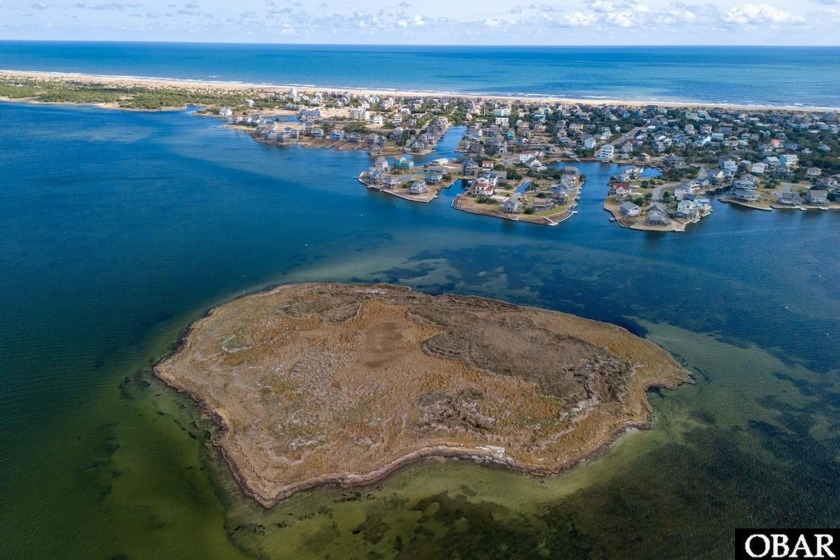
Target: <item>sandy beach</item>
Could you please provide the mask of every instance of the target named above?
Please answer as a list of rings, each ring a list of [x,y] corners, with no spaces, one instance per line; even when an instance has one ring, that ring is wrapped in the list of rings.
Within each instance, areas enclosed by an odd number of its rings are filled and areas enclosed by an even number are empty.
[[[58,82],[77,82],[102,84],[123,87],[143,87],[153,89],[177,89],[227,94],[242,93],[264,93],[285,92],[292,88],[303,94],[316,93],[348,93],[358,95],[371,95],[405,97],[452,98],[494,100],[518,100],[536,103],[557,103],[596,106],[615,106],[642,107],[651,105],[676,108],[720,108],[756,111],[765,111],[769,110],[803,112],[839,110],[835,107],[820,107],[724,104],[693,102],[650,101],[638,100],[568,98],[549,96],[508,96],[447,92],[425,92],[405,90],[369,88],[346,88],[246,83],[242,82],[208,81],[129,76],[98,75],[75,73],[9,70],[0,70],[0,77],[43,80]]]

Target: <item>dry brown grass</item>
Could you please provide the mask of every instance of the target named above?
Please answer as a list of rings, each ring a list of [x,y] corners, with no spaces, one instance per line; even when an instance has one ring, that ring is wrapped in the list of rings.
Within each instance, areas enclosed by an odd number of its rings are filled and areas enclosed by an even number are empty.
[[[157,366],[158,375],[173,386],[194,396],[208,409],[219,414],[226,428],[218,442],[246,491],[266,506],[299,490],[323,483],[353,484],[379,478],[404,463],[431,455],[483,458],[535,473],[553,472],[570,465],[607,444],[626,426],[644,424],[650,414],[645,392],[651,384],[673,386],[687,379],[687,374],[664,350],[619,328],[564,314],[471,297],[449,296],[430,297],[398,287],[327,284],[290,285],[225,304],[194,325],[180,351]],[[480,449],[490,445],[504,450]]]

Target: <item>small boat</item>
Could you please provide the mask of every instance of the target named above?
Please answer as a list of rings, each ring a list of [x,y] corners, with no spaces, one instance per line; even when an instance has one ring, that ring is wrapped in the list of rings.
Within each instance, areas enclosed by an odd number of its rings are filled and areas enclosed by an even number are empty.
[[[614,217],[610,217],[609,220],[611,222],[615,222],[616,220],[616,218]]]

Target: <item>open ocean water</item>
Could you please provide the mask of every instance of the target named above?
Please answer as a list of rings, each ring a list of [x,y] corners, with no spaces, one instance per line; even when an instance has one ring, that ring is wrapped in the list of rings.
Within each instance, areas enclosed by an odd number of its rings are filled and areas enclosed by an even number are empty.
[[[601,208],[608,178],[619,165],[580,164],[587,177],[578,214],[556,228],[540,227],[461,213],[449,208],[458,186],[424,206],[365,189],[353,177],[370,163],[367,154],[269,146],[189,112],[142,113],[0,103],[0,558],[445,558],[458,554],[462,558],[732,558],[735,526],[840,526],[840,216],[833,212],[758,212],[715,202],[713,216],[682,234],[641,233],[618,228]],[[325,489],[298,495],[267,512],[242,497],[207,441],[214,428],[190,403],[149,376],[150,365],[172,348],[184,328],[211,306],[270,284],[301,281],[388,281],[426,291],[474,294],[560,310],[625,326],[665,347],[691,369],[698,383],[652,394],[654,428],[625,435],[602,456],[555,477],[536,479],[462,462],[432,461],[405,469],[383,483],[356,491]],[[452,129],[434,156],[450,154],[460,130]],[[115,62],[101,73],[147,73]]]
[[[400,90],[569,97],[574,98],[708,102],[738,104],[840,107],[840,47],[548,47],[306,46],[208,44],[15,42],[0,41],[0,69],[31,70],[277,84],[291,84],[346,88],[391,88]]]

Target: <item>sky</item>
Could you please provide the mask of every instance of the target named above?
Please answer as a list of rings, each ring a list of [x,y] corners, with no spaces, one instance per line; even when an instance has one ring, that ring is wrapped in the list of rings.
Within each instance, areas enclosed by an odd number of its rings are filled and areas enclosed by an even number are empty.
[[[364,2],[343,0],[0,0],[0,40],[94,40],[341,44],[568,45],[840,45],[840,0],[632,0],[572,0],[518,3],[508,0],[368,0]]]

